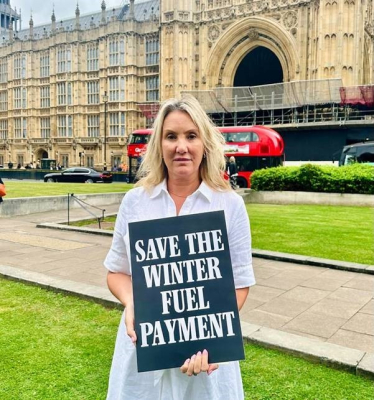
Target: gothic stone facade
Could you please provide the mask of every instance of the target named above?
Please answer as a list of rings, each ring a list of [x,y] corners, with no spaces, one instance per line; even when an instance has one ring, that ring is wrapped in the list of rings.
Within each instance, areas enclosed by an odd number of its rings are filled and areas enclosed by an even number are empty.
[[[34,28],[32,18],[28,29],[17,33],[11,30],[0,48],[0,165],[9,162],[24,164],[45,157],[53,158],[65,166],[82,164],[101,168],[106,160],[109,165],[126,161],[126,138],[134,129],[146,126],[147,122],[139,107],[140,103],[153,102],[176,96],[186,90],[205,90],[219,86],[233,86],[236,70],[246,55],[259,46],[267,48],[276,55],[282,67],[284,81],[341,78],[345,86],[374,83],[374,39],[373,0],[166,0],[130,1],[128,5],[108,12],[103,1],[101,13],[81,17],[77,7],[75,18],[57,23],[54,13],[50,24]]]

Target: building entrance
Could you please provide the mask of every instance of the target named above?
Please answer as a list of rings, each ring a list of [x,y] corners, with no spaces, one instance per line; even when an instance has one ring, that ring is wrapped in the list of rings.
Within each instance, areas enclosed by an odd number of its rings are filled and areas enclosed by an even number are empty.
[[[259,46],[247,54],[240,63],[237,69],[234,80],[234,87],[245,86],[256,86],[265,85],[283,82],[283,72],[281,64],[276,55],[270,50],[263,46]]]

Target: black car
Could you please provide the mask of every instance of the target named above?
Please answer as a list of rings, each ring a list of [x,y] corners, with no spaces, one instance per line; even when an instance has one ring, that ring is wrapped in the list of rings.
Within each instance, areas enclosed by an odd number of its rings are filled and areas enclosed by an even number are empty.
[[[77,168],[69,168],[61,172],[51,173],[44,175],[44,182],[59,182],[82,183],[95,183],[99,182],[110,183],[112,182],[113,178],[111,173],[106,171],[104,172],[99,172],[89,168],[75,167]]]

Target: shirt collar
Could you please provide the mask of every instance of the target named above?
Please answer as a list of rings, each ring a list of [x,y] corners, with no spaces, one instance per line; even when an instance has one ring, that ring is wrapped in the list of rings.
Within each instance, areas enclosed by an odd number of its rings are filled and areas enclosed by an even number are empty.
[[[201,193],[210,203],[212,200],[213,194],[213,190],[203,181],[200,185],[196,192],[197,192]],[[165,178],[162,182],[154,187],[151,195],[150,198],[153,199],[160,195],[163,192],[168,193],[166,180]]]
[[[163,180],[163,181],[154,187],[152,193],[150,197],[151,199],[155,198],[161,194],[161,192],[163,192],[168,193],[167,188],[166,179]]]

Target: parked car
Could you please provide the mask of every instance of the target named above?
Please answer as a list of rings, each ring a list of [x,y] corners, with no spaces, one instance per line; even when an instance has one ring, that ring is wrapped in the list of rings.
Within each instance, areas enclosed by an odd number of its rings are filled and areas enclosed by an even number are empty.
[[[107,171],[101,172],[96,171],[90,168],[75,167],[77,168],[69,168],[61,172],[51,173],[44,175],[44,182],[59,182],[82,183],[99,183],[97,182],[112,183],[113,177],[111,173]]]

